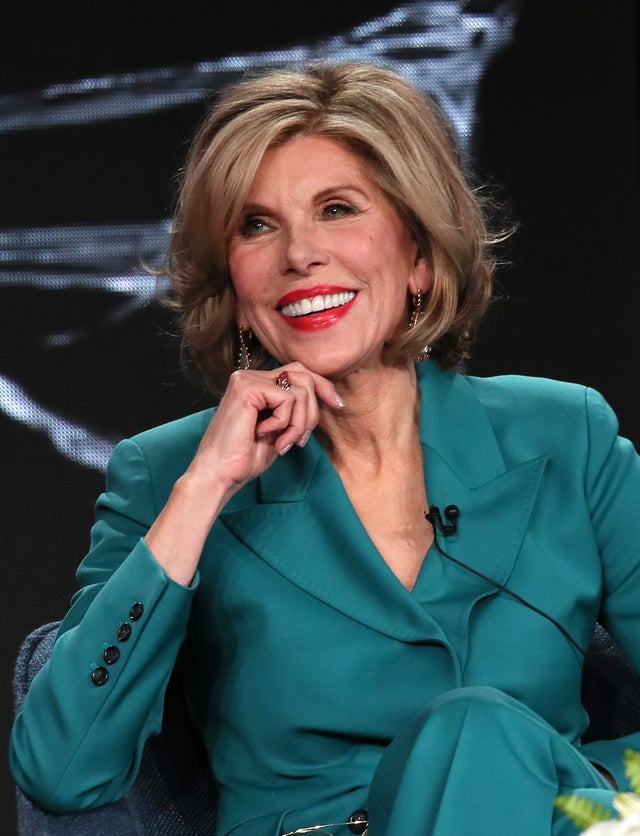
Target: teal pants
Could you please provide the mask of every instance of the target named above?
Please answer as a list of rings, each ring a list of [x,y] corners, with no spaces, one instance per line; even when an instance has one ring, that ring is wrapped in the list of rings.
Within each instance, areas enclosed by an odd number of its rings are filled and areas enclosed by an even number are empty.
[[[382,757],[371,786],[368,804],[369,822],[368,836],[552,836],[573,836],[582,832],[553,805],[556,795],[578,791],[612,809],[613,791],[594,766],[543,719],[517,700],[496,689],[485,687],[467,687],[446,693],[434,701],[397,736]]]

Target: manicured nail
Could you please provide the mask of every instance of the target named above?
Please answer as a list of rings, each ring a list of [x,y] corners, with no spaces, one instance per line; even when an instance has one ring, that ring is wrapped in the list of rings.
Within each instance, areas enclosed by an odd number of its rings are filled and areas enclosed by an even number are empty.
[[[298,443],[297,441],[299,447],[304,447],[307,443],[309,439],[311,432],[312,431],[308,431],[303,434],[303,436],[299,439]]]
[[[343,408],[345,405],[340,396],[336,393],[335,394],[335,401],[338,407]]]
[[[284,447],[280,452],[279,454],[280,456],[284,456],[291,448],[292,447],[292,443],[290,443]]]

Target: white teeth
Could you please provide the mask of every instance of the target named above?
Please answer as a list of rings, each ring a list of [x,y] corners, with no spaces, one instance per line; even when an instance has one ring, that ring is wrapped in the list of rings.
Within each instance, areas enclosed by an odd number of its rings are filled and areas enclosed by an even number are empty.
[[[355,297],[355,292],[349,291],[345,291],[339,293],[320,295],[310,298],[305,298],[291,304],[285,305],[281,310],[282,314],[289,317],[296,317],[311,313],[316,313],[324,310],[342,306]]]

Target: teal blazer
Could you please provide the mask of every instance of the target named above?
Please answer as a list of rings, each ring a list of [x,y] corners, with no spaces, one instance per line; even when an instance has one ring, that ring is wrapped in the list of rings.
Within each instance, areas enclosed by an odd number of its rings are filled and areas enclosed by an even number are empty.
[[[437,538],[449,557],[430,547],[412,592],[397,580],[368,537],[320,443],[312,437],[305,449],[294,448],[233,497],[211,529],[194,582],[189,589],[170,581],[141,540],[192,457],[213,412],[207,410],[148,431],[117,445],[109,464],[105,492],[98,498],[90,550],[78,570],[79,585],[49,661],[36,677],[12,730],[10,762],[17,783],[38,805],[56,812],[98,806],[121,796],[134,780],[144,741],[160,729],[164,690],[179,650],[184,656],[188,690],[220,789],[218,834],[272,834],[317,822],[338,821],[365,804],[373,774],[387,745],[417,713],[442,693],[468,685],[489,685],[523,702],[576,748],[589,721],[579,701],[583,656],[598,617],[638,667],[640,663],[640,542],[633,523],[640,516],[640,461],[632,444],[618,435],[616,418],[599,393],[580,385],[516,376],[480,378],[442,370],[433,361],[417,364],[421,401],[420,428],[427,494],[432,505],[456,504],[461,510],[455,535]],[[640,743],[632,738],[588,746],[585,754],[620,776],[620,750]]]

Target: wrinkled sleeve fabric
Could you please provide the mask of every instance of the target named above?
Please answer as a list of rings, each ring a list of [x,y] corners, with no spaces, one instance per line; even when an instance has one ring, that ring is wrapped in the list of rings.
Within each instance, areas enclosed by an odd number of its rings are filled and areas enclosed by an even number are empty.
[[[25,795],[42,808],[57,813],[96,807],[121,797],[135,780],[145,741],[161,729],[165,689],[184,637],[198,575],[188,589],[170,580],[142,539],[160,510],[144,452],[136,442],[128,439],[115,447],[107,471],[105,490],[98,499],[89,552],[77,570],[79,588],[62,623],[51,656],[34,679],[11,731],[9,760],[13,776]]]

